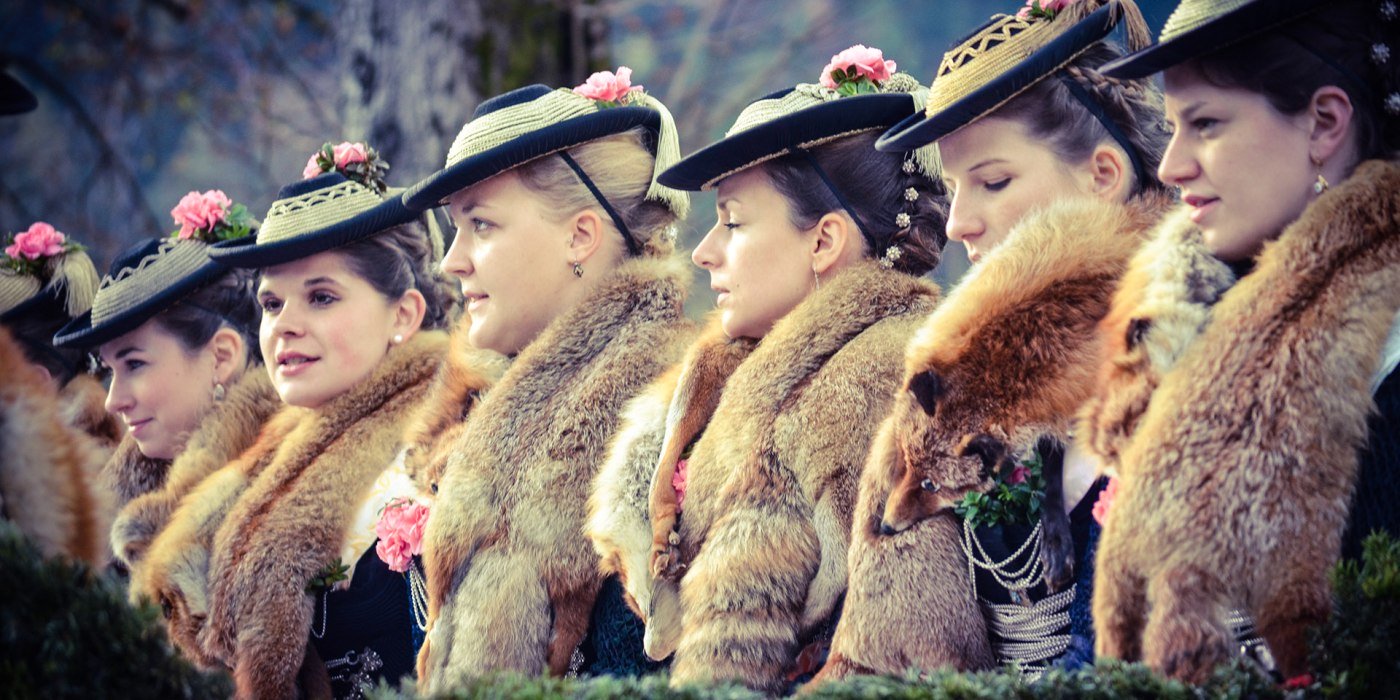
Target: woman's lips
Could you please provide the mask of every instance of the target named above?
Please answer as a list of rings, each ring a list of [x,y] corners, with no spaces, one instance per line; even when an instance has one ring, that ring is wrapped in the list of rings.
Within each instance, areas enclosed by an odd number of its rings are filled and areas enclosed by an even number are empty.
[[[1201,225],[1204,219],[1212,213],[1217,206],[1220,200],[1217,198],[1198,196],[1185,196],[1182,201],[1192,208],[1188,217],[1197,225]]]
[[[128,432],[136,438],[140,438],[154,419],[152,418],[147,418],[128,424]]]
[[[314,363],[318,361],[318,358],[295,357],[279,363],[278,368],[278,373],[284,377],[295,377],[307,371]]]
[[[483,307],[485,303],[489,300],[489,296],[485,295],[469,297],[469,300],[467,310],[469,314],[477,311]]]

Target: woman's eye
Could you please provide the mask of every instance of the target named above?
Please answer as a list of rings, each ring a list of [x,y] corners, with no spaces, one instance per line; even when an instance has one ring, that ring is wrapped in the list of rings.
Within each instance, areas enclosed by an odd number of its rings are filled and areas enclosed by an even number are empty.
[[[723,224],[726,229],[733,230],[737,229],[741,224],[731,221]]]
[[[988,191],[997,192],[1003,190],[1009,183],[1011,178],[1007,177],[1000,180],[987,182],[984,186]]]
[[[1207,117],[1201,117],[1192,120],[1191,124],[1194,129],[1199,132],[1203,132],[1212,129],[1219,124],[1219,120]]]
[[[260,300],[260,305],[264,313],[269,313],[274,314],[280,311],[282,304],[281,300],[273,298],[264,298]]]
[[[128,359],[124,361],[124,367],[128,372],[136,370],[146,365],[147,363],[138,359]]]
[[[312,304],[318,306],[326,306],[338,300],[335,296],[326,292],[313,292],[310,297]]]
[[[473,232],[479,233],[483,232],[492,227],[491,223],[478,218],[474,218],[470,219]]]

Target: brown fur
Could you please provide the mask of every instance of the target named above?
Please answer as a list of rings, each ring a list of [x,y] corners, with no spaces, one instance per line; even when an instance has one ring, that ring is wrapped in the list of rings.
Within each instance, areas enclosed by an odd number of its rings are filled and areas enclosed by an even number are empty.
[[[0,385],[0,453],[5,461],[0,468],[0,513],[15,524],[46,556],[66,556],[102,569],[109,559],[104,537],[110,521],[110,498],[106,498],[96,478],[108,452],[98,440],[71,420],[90,412],[90,392],[65,391],[63,395],[28,361],[21,347],[5,329],[0,328]]]
[[[684,260],[631,259],[620,266],[586,299],[554,320],[517,358],[469,417],[441,478],[437,501],[428,522],[423,556],[429,593],[429,633],[418,660],[419,684],[423,692],[439,692],[462,680],[493,671],[514,670],[529,674],[562,673],[585,631],[601,579],[596,558],[582,534],[588,489],[616,429],[624,403],[677,359],[693,335],[693,324],[684,318],[683,303],[690,273]]]
[[[405,435],[405,467],[422,492],[435,494],[443,471],[456,443],[464,435],[466,417],[480,402],[483,395],[505,370],[505,360],[499,354],[471,347],[468,338],[469,324],[463,323],[451,336],[448,353],[424,400],[409,423]]]
[[[1155,198],[1128,206],[1085,200],[1064,201],[1024,219],[1007,240],[965,278],[921,328],[907,349],[904,382],[863,477],[850,562],[850,589],[828,664],[817,680],[835,679],[853,672],[901,673],[910,667],[988,668],[995,662],[960,545],[962,525],[949,510],[968,491],[986,489],[983,460],[963,453],[973,436],[991,435],[1011,454],[1024,454],[1045,434],[1064,438],[1075,410],[1087,398],[1097,358],[1095,326],[1107,312],[1112,288],[1166,203]],[[940,488],[936,494],[921,487],[926,479]]]
[[[1226,292],[1211,312],[1210,323],[1163,378],[1121,458],[1121,483],[1099,547],[1093,606],[1099,655],[1143,660],[1157,670],[1185,680],[1202,681],[1215,664],[1231,657],[1231,637],[1219,616],[1228,606],[1250,611],[1286,677],[1306,671],[1305,630],[1324,619],[1331,605],[1327,572],[1337,560],[1370,405],[1370,378],[1400,301],[1400,166],[1371,161],[1317,200],[1259,255],[1257,269]]]
[[[877,424],[873,418],[883,414],[899,378],[901,351],[920,319],[934,308],[938,289],[927,283],[865,262],[832,278],[778,323],[729,377],[688,462],[687,493],[676,546],[662,574],[679,575],[679,624],[658,614],[648,620],[649,648],[663,652],[674,646],[673,685],[730,680],[770,692],[781,689],[802,645],[827,622],[845,589],[847,548],[859,472]],[[680,411],[706,408],[708,402],[689,400],[684,385],[663,421],[669,428],[688,425]],[[675,585],[664,577],[656,582],[658,596]]]
[[[127,499],[111,528],[110,541],[116,556],[129,569],[135,568],[156,534],[164,527],[183,498],[214,471],[223,467],[253,445],[266,421],[283,406],[264,367],[256,366],[249,368],[231,387],[223,401],[214,405],[187,441],[182,453],[172,462],[145,458],[135,447],[134,440],[128,439],[108,463],[105,471],[109,475],[155,474],[147,468],[158,463],[168,465],[161,472],[164,477],[142,494],[124,489],[121,495]],[[130,485],[137,479],[120,477],[116,481]]]

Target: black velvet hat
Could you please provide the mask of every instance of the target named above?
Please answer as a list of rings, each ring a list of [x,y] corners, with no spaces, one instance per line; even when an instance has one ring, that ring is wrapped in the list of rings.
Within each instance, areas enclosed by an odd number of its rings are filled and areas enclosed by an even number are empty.
[[[563,151],[587,142],[640,127],[656,135],[656,172],[673,163],[680,155],[674,124],[668,110],[656,99],[637,90],[620,103],[604,103],[569,89],[554,89],[539,84],[523,87],[482,102],[458,135],[448,153],[445,168],[408,189],[402,200],[411,210],[420,212],[439,205],[443,200],[458,191],[537,158]],[[688,196],[656,184],[655,178],[645,198],[665,203],[681,217],[688,209]]]
[[[285,263],[339,247],[417,218],[417,214],[406,207],[396,192],[384,195],[355,179],[348,179],[337,170],[284,186],[265,217],[256,236],[215,244],[208,253],[212,259],[231,267],[258,268]]]
[[[1032,86],[1049,77],[1113,31],[1128,10],[1136,14],[1136,9],[1113,0],[1090,11],[1096,4],[1088,0],[1081,0],[1060,11],[1038,14],[996,15],[945,53],[931,88],[925,111],[905,119],[882,136],[875,146],[881,151],[905,151],[930,144],[991,113]]]
[[[1148,76],[1189,60],[1221,49],[1261,34],[1327,5],[1321,0],[1183,0],[1168,18],[1157,44],[1123,57],[1105,65],[1102,72],[1114,78],[1133,79]]]

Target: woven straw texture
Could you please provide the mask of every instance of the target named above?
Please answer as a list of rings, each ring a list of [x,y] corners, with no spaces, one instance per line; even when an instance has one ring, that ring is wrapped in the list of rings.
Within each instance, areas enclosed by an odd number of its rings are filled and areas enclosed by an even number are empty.
[[[0,313],[8,312],[39,293],[42,288],[40,281],[35,277],[27,275],[21,275],[10,270],[0,270]]]
[[[1073,22],[1034,19],[1022,20],[1013,15],[995,15],[992,22],[983,30],[945,54],[931,89],[926,111],[927,116],[938,114],[1009,71],[1032,54],[1074,26]]]
[[[206,244],[193,240],[181,240],[172,238],[162,243],[155,253],[145,257],[134,267],[123,268],[114,276],[105,277],[98,288],[92,307],[92,325],[99,325],[136,306],[167,287],[171,281],[190,275],[209,261]]]
[[[1217,18],[1254,2],[1268,0],[1183,0],[1168,18],[1163,28],[1160,41],[1165,42],[1202,26]]]
[[[382,197],[363,185],[353,180],[348,180],[333,186],[313,191],[300,196],[275,201],[258,232],[257,243],[261,245],[289,240],[325,228],[374,208],[385,201]]]

